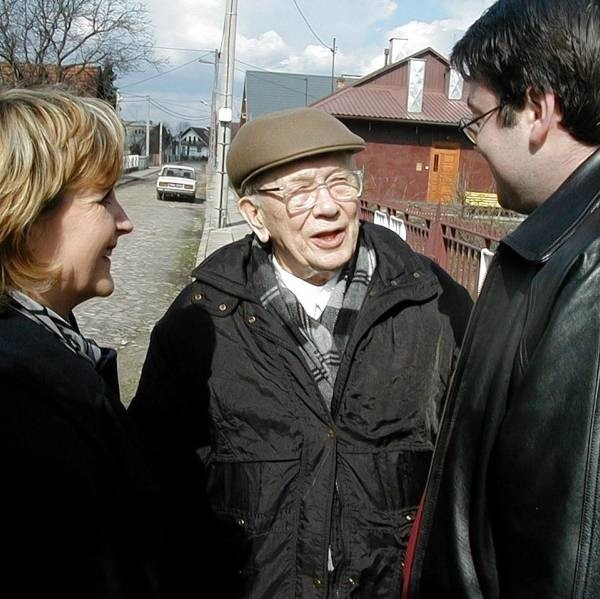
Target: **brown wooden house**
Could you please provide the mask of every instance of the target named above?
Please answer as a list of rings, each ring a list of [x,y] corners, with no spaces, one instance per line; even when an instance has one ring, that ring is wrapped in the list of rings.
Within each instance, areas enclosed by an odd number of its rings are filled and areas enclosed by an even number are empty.
[[[437,202],[459,202],[479,197],[493,200],[494,185],[492,175],[484,159],[474,151],[472,143],[457,129],[460,118],[471,118],[471,112],[466,103],[467,85],[450,66],[449,61],[430,47],[364,77],[311,105],[334,115],[368,142],[365,151],[357,155],[357,162],[365,167],[365,198],[370,201],[393,206],[397,201],[410,200]]]

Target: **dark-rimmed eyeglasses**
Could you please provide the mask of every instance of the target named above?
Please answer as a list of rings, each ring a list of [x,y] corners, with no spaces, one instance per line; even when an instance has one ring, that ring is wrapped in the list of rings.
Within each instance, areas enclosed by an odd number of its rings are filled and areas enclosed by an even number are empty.
[[[313,208],[317,204],[318,193],[321,188],[326,188],[330,196],[335,202],[353,202],[361,195],[363,188],[363,170],[353,170],[341,169],[330,173],[322,183],[300,183],[277,187],[255,189],[254,193],[266,193],[273,194],[276,198],[284,203],[289,213],[299,213]]]
[[[504,108],[502,103],[479,116],[469,121],[465,119],[460,119],[458,127],[460,131],[464,133],[469,140],[474,144],[476,144],[477,138],[480,131],[487,121],[487,118],[484,122],[483,120],[499,109]]]

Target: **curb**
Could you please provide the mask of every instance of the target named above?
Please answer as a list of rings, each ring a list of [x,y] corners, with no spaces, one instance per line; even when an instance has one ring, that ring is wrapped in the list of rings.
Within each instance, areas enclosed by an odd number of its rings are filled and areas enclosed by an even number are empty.
[[[119,187],[136,181],[148,178],[155,175],[160,171],[160,167],[156,167],[156,170],[152,170],[143,174],[133,174],[137,171],[132,171],[132,174],[128,174],[123,175],[115,185],[115,187]]]

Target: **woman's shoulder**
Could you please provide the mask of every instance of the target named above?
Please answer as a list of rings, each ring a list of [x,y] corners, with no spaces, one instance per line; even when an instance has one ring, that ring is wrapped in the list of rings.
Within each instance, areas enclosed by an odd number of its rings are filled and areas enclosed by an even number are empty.
[[[0,311],[0,370],[7,374],[17,364],[29,365],[46,370],[51,370],[56,361],[70,361],[72,352],[62,345],[60,341],[50,332],[42,326],[18,312],[8,308]]]
[[[77,355],[45,328],[20,313],[10,310],[0,313],[0,384],[4,395],[10,389],[14,395],[17,391],[24,397],[28,396],[37,402],[42,397],[48,402],[55,397],[79,403],[98,403],[98,397],[103,394],[104,383],[96,371],[84,360]]]
[[[107,451],[107,435],[117,435],[123,414],[116,414],[109,399],[110,390],[92,366],[85,360],[74,353],[41,326],[21,315],[0,317],[0,405],[2,417],[0,421],[0,446],[30,453],[46,445],[46,451],[60,440],[59,445],[70,455],[93,456]]]

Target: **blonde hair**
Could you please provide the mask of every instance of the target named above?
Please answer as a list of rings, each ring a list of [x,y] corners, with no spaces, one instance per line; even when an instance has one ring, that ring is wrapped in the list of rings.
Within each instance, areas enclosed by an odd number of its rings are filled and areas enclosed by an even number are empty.
[[[120,177],[122,170],[124,135],[123,127],[111,106],[102,100],[78,97],[58,88],[46,87],[33,89],[12,89],[0,91],[0,297],[10,287],[24,290],[49,288],[57,265],[39,264],[34,261],[28,246],[28,235],[32,225],[42,213],[57,205],[66,192],[110,189]]]

